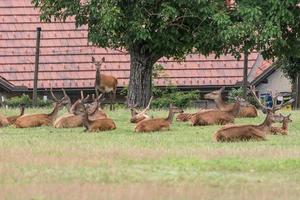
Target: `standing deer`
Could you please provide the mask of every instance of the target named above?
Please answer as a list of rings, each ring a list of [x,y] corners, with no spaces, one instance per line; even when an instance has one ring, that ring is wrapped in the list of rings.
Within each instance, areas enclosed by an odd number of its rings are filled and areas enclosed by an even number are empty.
[[[18,128],[39,127],[37,126],[48,126],[52,125],[56,118],[59,110],[63,108],[64,106],[68,104],[69,100],[64,97],[60,100],[56,99],[54,99],[55,103],[54,104],[54,108],[52,112],[48,114],[32,114],[24,115],[16,119],[15,126]]]
[[[116,129],[116,126],[113,120],[109,118],[98,119],[94,120],[90,120],[88,116],[88,112],[84,104],[81,100],[79,100],[73,104],[71,111],[73,114],[81,116],[83,123],[84,127],[87,128],[83,131],[95,132],[100,131],[105,131],[112,130]]]
[[[277,135],[279,133],[283,135],[287,135],[288,133],[288,124],[293,121],[290,118],[291,114],[290,114],[286,116],[282,116],[284,115],[280,114],[282,117],[283,118],[282,123],[282,127],[276,127],[272,126],[270,130],[271,134]]]
[[[10,124],[14,124],[17,119],[18,118],[24,115],[24,112],[25,108],[24,104],[20,104],[19,106],[20,110],[20,114],[16,116],[13,116],[7,117],[7,119],[9,123]]]
[[[275,106],[271,108],[268,108],[262,104],[258,97],[256,96],[255,89],[256,88],[252,87],[251,86],[250,91],[261,108],[262,109],[266,111],[267,115],[263,123],[259,125],[233,125],[225,126],[218,130],[214,135],[215,140],[218,141],[230,141],[247,140],[254,139],[261,140],[265,140],[266,134],[270,131],[272,123],[277,122],[282,122],[283,120],[283,116],[281,115],[277,115],[276,116],[275,111],[279,110],[283,105],[282,103],[280,106]]]
[[[169,114],[167,118],[160,118],[146,119],[139,122],[137,124],[135,128],[135,132],[147,132],[160,131],[164,129],[169,130],[173,120],[175,113],[181,113],[184,111],[181,109],[176,107],[171,104],[170,103],[169,110]]]
[[[204,98],[207,99],[214,100],[216,104],[217,108],[223,111],[230,110],[234,105],[234,103],[228,104],[224,102],[221,95],[225,88],[225,87],[220,88],[222,89],[216,90],[214,91],[205,95]],[[241,107],[238,117],[256,117],[258,116],[257,109],[252,105],[245,105]]]
[[[235,102],[233,107],[230,109],[226,111],[217,110],[217,109],[212,110],[212,109],[205,111],[201,111],[193,115],[190,119],[191,125],[194,126],[203,126],[216,124],[223,125],[234,122],[234,119],[238,114],[240,110],[241,104],[243,103],[243,99],[239,98],[236,98],[236,102]]]
[[[133,107],[130,105],[129,104],[131,112],[131,117],[130,122],[133,123],[137,123],[141,121],[146,119],[150,119],[150,116],[145,113],[149,110],[151,102],[153,98],[153,95],[150,99],[150,100],[147,106],[144,110],[140,112],[135,109],[135,107]]]
[[[99,91],[104,94],[105,93],[109,93],[110,95],[110,110],[113,110],[114,108],[113,104],[115,103],[116,97],[116,93],[118,82],[117,78],[116,78],[113,76],[101,74],[101,64],[105,62],[105,58],[103,57],[101,61],[96,61],[94,57],[92,57],[92,62],[95,64],[96,68],[95,87],[96,96],[99,96]]]

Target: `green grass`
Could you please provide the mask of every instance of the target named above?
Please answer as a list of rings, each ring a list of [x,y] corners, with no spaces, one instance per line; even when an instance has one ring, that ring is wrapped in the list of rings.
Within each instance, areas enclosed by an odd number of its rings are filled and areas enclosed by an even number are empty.
[[[275,199],[299,199],[300,191],[300,111],[292,111],[292,122],[288,136],[268,136],[266,141],[260,142],[218,143],[212,140],[212,134],[221,126],[192,127],[187,123],[174,122],[170,131],[140,134],[133,132],[134,124],[129,124],[129,112],[121,109],[114,112],[107,111],[110,117],[116,121],[117,129],[113,131],[93,134],[84,133],[83,128],[67,129],[55,129],[51,127],[46,127],[23,129],[17,129],[13,127],[0,128],[0,199]],[[262,114],[258,119],[236,119],[237,124],[259,123],[264,119]],[[167,116],[167,111],[152,111],[149,115],[158,116]],[[0,112],[6,115],[18,114],[18,110],[9,110],[5,109]],[[49,110],[28,110],[25,112],[49,112]]]

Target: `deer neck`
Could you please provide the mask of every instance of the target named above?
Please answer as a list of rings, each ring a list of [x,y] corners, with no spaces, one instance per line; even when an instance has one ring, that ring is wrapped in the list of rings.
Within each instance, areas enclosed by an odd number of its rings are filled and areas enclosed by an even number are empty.
[[[56,118],[59,110],[59,108],[58,104],[56,104],[52,112],[48,114],[48,115],[51,119],[53,122]]]
[[[272,124],[272,122],[270,118],[270,116],[268,113],[263,123],[257,126],[259,127],[256,127],[262,131],[264,131],[264,132],[269,130]]]
[[[224,102],[221,95],[220,95],[215,99],[214,100],[218,109],[222,109],[226,107],[227,104]]]
[[[96,85],[100,84],[101,78],[100,71],[100,67],[96,66],[96,75],[95,79]]]
[[[283,120],[282,129],[284,130],[288,130],[288,122],[284,121]]]
[[[171,124],[173,120],[175,114],[171,108],[170,107],[168,117],[166,118],[166,122],[167,121]]]
[[[240,110],[240,102],[237,101],[237,103],[236,101],[233,107],[231,111],[230,109],[230,113],[235,117],[239,114]]]
[[[87,129],[89,126],[91,121],[90,121],[88,117],[88,113],[85,111],[83,115],[81,115],[83,124]]]
[[[21,111],[19,116],[22,116],[24,113],[25,108],[23,107],[21,107]]]

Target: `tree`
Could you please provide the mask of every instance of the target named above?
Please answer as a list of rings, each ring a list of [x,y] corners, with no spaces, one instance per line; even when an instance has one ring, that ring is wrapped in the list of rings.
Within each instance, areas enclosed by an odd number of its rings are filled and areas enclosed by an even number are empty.
[[[165,1],[159,0],[90,0],[83,1],[77,0],[65,0],[61,1],[53,0],[32,0],[33,5],[41,10],[41,21],[65,20],[69,17],[74,16],[77,26],[88,25],[88,40],[99,47],[120,48],[124,48],[129,52],[131,59],[130,79],[129,86],[128,99],[130,104],[142,107],[146,106],[151,95],[152,70],[154,63],[163,57],[168,57],[183,58],[186,54],[196,51],[202,54],[207,55],[213,51],[218,55],[222,53],[223,45],[222,39],[219,36],[214,16],[219,14],[228,10],[224,0],[218,0],[214,1],[206,0],[169,0]]]
[[[300,43],[299,39],[300,29],[300,15],[299,0],[268,0],[264,1],[258,0],[241,0],[231,1],[227,1],[230,6],[230,12],[220,14],[220,16],[217,16],[219,29],[223,38],[226,43],[224,48],[227,52],[236,55],[238,58],[242,52],[245,56],[244,73],[244,96],[246,89],[247,61],[246,63],[247,56],[250,52],[255,51],[262,53],[263,57],[272,59],[276,58],[289,57],[297,55],[300,56]],[[293,65],[288,65],[292,67],[289,71],[293,71]]]

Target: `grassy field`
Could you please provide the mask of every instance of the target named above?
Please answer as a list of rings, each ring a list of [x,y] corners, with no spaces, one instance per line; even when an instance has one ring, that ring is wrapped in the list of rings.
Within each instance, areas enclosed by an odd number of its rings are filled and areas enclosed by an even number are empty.
[[[220,126],[198,127],[192,127],[187,123],[174,122],[170,131],[147,134],[138,134],[133,132],[134,125],[129,123],[129,112],[121,109],[114,112],[108,112],[109,116],[115,120],[117,125],[117,130],[109,132],[92,134],[84,133],[83,128],[69,129],[55,129],[51,127],[47,127],[24,129],[17,129],[13,127],[0,128],[0,199],[70,199],[74,200],[91,199],[165,199],[271,199],[300,199],[300,111],[292,111],[293,122],[290,126],[289,136],[268,136],[268,141],[258,142],[232,143],[218,143],[212,140],[212,135]],[[258,119],[237,119],[236,123],[242,124],[249,123],[260,123],[264,117],[262,113]],[[151,111],[152,116],[166,116],[168,111]],[[19,112],[16,110],[1,110],[0,112],[9,115]],[[27,110],[26,112],[39,112],[36,110]]]

